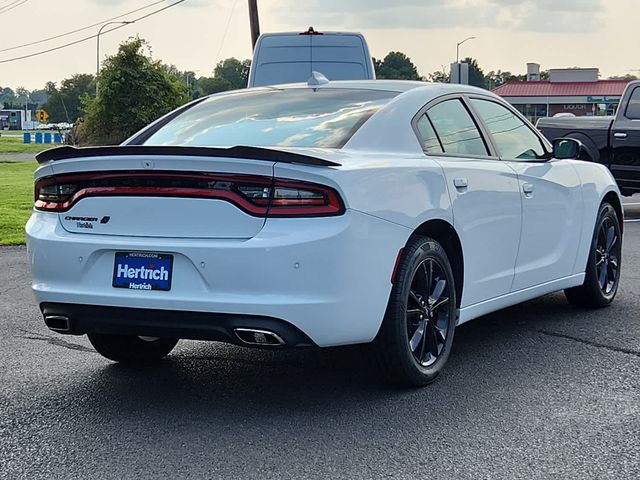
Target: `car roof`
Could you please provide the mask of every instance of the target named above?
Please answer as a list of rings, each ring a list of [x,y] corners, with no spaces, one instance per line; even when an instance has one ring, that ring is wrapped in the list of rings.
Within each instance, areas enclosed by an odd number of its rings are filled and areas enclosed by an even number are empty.
[[[457,93],[458,94],[480,94],[494,96],[490,91],[469,85],[427,82],[406,80],[352,80],[330,81],[328,83],[319,85],[310,85],[306,83],[295,83],[261,87],[256,88],[278,89],[312,88],[335,89],[352,89],[390,91],[399,93],[403,93],[420,88],[422,95],[437,97],[438,96]]]

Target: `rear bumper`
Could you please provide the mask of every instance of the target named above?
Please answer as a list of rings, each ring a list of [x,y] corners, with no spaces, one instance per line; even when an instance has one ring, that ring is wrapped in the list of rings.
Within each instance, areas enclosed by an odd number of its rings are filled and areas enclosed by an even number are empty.
[[[159,310],[56,303],[44,303],[39,306],[47,323],[47,318],[68,318],[68,329],[53,328],[60,333],[78,335],[90,333],[109,334],[218,341],[246,346],[247,342],[242,342],[236,333],[236,329],[251,329],[272,332],[282,339],[285,347],[307,347],[315,345],[313,341],[296,327],[280,319],[246,315]]]
[[[391,289],[390,279],[398,250],[403,247],[411,232],[407,228],[349,209],[343,216],[325,218],[269,219],[260,233],[250,239],[188,239],[118,236],[70,233],[61,227],[57,214],[34,212],[27,225],[27,244],[32,273],[33,288],[38,304],[62,304],[81,313],[77,333],[95,326],[110,329],[109,333],[135,333],[150,336],[166,336],[165,332],[181,338],[206,338],[228,341],[229,319],[275,319],[298,329],[313,345],[330,346],[369,342],[375,337],[382,321]],[[174,254],[172,291],[142,291],[112,288],[115,251],[142,251]],[[154,313],[164,319],[174,315],[178,323],[159,324],[154,319]],[[118,309],[127,312],[122,318],[135,319],[131,325],[115,314]],[[90,320],[92,307],[103,320]],[[116,310],[98,310],[102,306]],[[188,324],[180,331],[180,322]]]

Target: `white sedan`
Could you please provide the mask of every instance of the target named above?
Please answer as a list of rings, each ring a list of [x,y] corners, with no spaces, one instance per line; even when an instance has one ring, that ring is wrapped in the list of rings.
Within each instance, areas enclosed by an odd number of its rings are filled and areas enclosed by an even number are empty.
[[[623,216],[618,188],[605,166],[576,160],[582,147],[575,139],[548,143],[518,112],[494,94],[473,87],[396,81],[326,82],[315,77],[307,84],[244,90],[202,98],[156,121],[120,146],[88,148],[61,147],[40,154],[35,186],[35,210],[26,227],[35,296],[49,328],[63,334],[87,334],[97,351],[111,360],[131,363],[157,360],[168,354],[180,339],[205,339],[266,348],[371,344],[388,378],[406,385],[424,385],[436,379],[450,355],[455,326],[499,309],[562,289],[572,305],[606,307],[615,297],[620,277]]]

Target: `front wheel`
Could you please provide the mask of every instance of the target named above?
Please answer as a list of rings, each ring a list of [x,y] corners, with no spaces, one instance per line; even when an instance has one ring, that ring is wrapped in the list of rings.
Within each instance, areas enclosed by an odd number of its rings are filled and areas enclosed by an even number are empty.
[[[615,209],[608,203],[604,203],[600,209],[593,237],[586,270],[585,281],[581,286],[565,290],[565,295],[570,304],[581,307],[598,308],[607,306],[612,302],[617,293],[620,277],[622,257],[622,237],[619,219]]]
[[[445,250],[436,240],[428,237],[413,237],[403,251],[389,303],[380,331],[373,345],[381,369],[392,382],[407,386],[420,387],[433,382],[441,372],[450,354],[456,321],[456,293],[452,269]]]
[[[90,342],[99,354],[111,360],[118,362],[132,364],[141,364],[159,361],[172,351],[178,342],[178,339],[134,336],[110,335],[100,334],[87,334],[88,338]]]

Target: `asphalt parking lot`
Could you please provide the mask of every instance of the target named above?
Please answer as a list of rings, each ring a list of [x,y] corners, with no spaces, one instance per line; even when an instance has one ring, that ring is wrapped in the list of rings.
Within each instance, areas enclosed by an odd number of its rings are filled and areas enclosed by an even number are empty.
[[[267,352],[203,342],[184,342],[159,366],[133,370],[114,365],[96,354],[84,338],[63,336],[47,331],[32,298],[24,246],[0,248],[0,477],[13,479],[62,478],[471,478],[559,478],[640,479],[640,197],[627,199],[623,277],[618,297],[612,307],[595,312],[570,308],[561,292],[489,315],[457,329],[453,355],[443,376],[432,386],[419,390],[396,390],[380,382],[362,347],[318,351]]]

